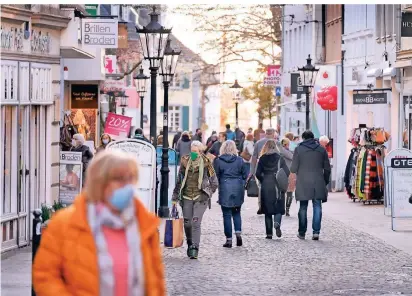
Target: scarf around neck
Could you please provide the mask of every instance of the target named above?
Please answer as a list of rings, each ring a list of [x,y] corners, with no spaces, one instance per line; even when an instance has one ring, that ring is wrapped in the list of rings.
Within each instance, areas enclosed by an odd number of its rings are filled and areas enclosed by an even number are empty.
[[[128,296],[141,296],[145,295],[144,284],[143,258],[141,248],[141,239],[138,222],[135,216],[135,206],[133,201],[124,211],[121,216],[116,216],[105,206],[99,207],[97,204],[88,203],[88,221],[92,231],[97,250],[99,272],[100,296],[114,296],[115,278],[113,272],[113,263],[112,258],[109,252],[106,239],[102,230],[102,226],[108,227],[114,229],[124,229],[127,239],[128,251]]]

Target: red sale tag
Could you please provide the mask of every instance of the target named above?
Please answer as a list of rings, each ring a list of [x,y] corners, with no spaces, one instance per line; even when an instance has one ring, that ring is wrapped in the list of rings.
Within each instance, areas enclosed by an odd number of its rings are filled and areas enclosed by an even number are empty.
[[[109,112],[107,117],[106,119],[105,128],[104,132],[114,137],[118,137],[124,135],[124,134],[128,135],[130,131],[132,120],[132,118],[130,117],[125,116],[112,113]]]

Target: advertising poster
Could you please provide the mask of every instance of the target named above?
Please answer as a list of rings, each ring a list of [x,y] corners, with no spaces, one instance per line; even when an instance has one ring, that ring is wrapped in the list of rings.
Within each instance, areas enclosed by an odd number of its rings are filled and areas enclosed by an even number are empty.
[[[82,152],[60,152],[59,178],[59,200],[64,204],[72,204],[76,196],[80,193],[82,186]]]

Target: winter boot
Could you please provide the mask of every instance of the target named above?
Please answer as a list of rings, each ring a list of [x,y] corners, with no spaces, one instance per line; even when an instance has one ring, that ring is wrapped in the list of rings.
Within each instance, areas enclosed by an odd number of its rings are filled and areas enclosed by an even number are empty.
[[[187,240],[187,246],[188,244],[187,251],[187,255],[190,259],[191,251],[192,241],[191,240]]]
[[[279,239],[282,235],[282,232],[280,226],[281,225],[277,222],[275,222],[274,225],[275,230],[276,234],[276,235]]]
[[[228,248],[232,248],[232,239],[227,238],[226,242],[223,246],[223,247]]]
[[[198,259],[198,256],[199,248],[195,246],[191,246],[190,259]]]
[[[243,245],[243,243],[242,238],[240,233],[238,234],[236,234],[236,245],[239,247]]]

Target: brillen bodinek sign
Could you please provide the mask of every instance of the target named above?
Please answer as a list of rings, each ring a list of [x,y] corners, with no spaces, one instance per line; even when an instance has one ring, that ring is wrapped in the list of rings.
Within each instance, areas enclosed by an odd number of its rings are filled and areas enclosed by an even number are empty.
[[[83,22],[82,39],[83,46],[88,46],[96,48],[118,48],[118,20],[110,19],[83,19],[82,22]]]

